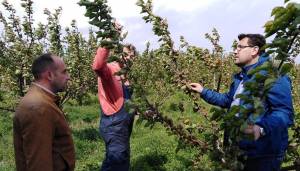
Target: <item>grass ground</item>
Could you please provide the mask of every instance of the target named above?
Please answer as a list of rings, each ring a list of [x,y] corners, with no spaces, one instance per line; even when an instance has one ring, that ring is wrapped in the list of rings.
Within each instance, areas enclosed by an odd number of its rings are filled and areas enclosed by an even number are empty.
[[[141,123],[135,122],[131,138],[131,171],[177,171],[192,170],[192,161],[195,154],[195,150],[188,147],[180,151],[176,151],[177,145],[177,141],[176,136],[170,135],[161,124],[155,124],[153,128],[151,129],[145,125],[145,121]],[[93,96],[91,104],[84,106],[79,106],[75,103],[70,102],[63,107],[69,123],[72,130],[76,152],[76,171],[95,171],[100,170],[101,163],[104,157],[105,151],[105,147],[103,141],[99,135],[98,129],[99,125],[99,113],[100,111],[97,98]],[[0,171],[15,171],[15,166],[12,135],[12,118],[13,114],[8,112],[0,111]],[[179,93],[169,98],[161,108],[162,112],[175,120],[175,121],[183,117],[197,123],[205,124],[205,122],[200,115],[192,111],[191,101],[183,94]],[[210,162],[204,155],[201,167],[203,166],[203,170],[209,170]],[[184,106],[187,109],[184,114],[180,113],[177,103],[182,101]],[[207,111],[209,107],[206,103],[200,106],[206,107],[200,110]]]
[[[168,134],[164,127],[157,123],[152,129],[145,127],[145,123],[136,123],[135,121],[131,139],[131,171],[176,171],[191,170],[192,160],[195,152],[189,148],[176,152],[177,142],[176,137]],[[98,132],[99,122],[99,109],[98,102],[96,101],[87,106],[77,106],[68,104],[63,107],[71,127],[75,144],[76,154],[76,171],[92,171],[99,170],[105,153],[105,146]],[[12,113],[0,111],[0,137],[0,171],[11,171],[15,170],[14,156],[12,134]],[[165,108],[165,110],[172,110],[172,99]],[[176,118],[179,114],[175,111],[172,115]],[[179,95],[177,98],[181,98]]]

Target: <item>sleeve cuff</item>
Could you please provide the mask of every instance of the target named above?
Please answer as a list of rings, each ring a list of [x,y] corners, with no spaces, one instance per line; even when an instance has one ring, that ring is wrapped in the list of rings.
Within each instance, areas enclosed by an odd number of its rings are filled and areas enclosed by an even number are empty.
[[[208,89],[204,88],[203,89],[201,93],[199,91],[199,93],[201,97],[205,96],[206,92],[207,94]]]
[[[269,134],[270,130],[268,130],[266,126],[264,124],[262,120],[260,121],[255,123],[255,124],[264,129],[264,136],[268,134]]]

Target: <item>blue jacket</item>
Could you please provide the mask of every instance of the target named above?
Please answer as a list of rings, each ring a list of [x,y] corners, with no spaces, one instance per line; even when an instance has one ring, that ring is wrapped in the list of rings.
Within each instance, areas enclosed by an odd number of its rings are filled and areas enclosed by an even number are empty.
[[[249,158],[266,157],[282,157],[287,149],[288,143],[288,127],[292,125],[294,116],[293,112],[293,108],[291,90],[291,81],[288,76],[285,75],[278,78],[269,91],[265,102],[264,103],[265,109],[263,114],[260,116],[263,116],[254,122],[265,130],[265,135],[260,137],[258,140],[243,140],[239,142],[240,149],[245,150],[246,154]],[[219,106],[223,108],[227,108],[229,109],[233,100],[233,97],[239,85],[242,80],[245,82],[251,80],[251,75],[246,74],[249,70],[261,65],[269,59],[269,58],[265,53],[259,57],[258,63],[245,67],[243,67],[241,72],[235,75],[234,75],[232,84],[231,84],[229,92],[225,93],[219,93],[212,90],[206,89],[202,90],[201,96],[205,101],[211,104]],[[241,100],[239,105],[243,105],[243,101]]]

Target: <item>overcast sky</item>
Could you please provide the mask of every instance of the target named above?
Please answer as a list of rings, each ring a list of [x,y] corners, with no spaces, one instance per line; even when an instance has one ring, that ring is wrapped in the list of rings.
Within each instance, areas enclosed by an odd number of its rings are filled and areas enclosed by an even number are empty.
[[[217,29],[221,36],[220,44],[225,47],[226,52],[230,52],[232,43],[239,33],[264,33],[263,25],[271,18],[270,14],[274,7],[283,5],[284,0],[196,0],[153,0],[154,13],[162,17],[167,19],[172,37],[178,48],[179,37],[182,35],[192,45],[209,48],[211,47],[210,43],[205,37],[205,33],[210,33],[213,28]],[[157,38],[152,31],[152,25],[149,23],[145,23],[140,12],[141,9],[135,5],[137,0],[108,0],[108,4],[112,7],[113,17],[117,18],[124,27],[124,29],[128,31],[128,35],[125,42],[132,43],[141,51],[145,49],[145,42],[150,41],[152,49],[157,47]],[[76,3],[80,0],[61,0],[57,1],[49,0],[34,0],[34,17],[37,22],[46,23],[46,17],[43,13],[44,8],[48,8],[52,11],[60,6],[63,8],[62,14],[60,19],[62,27],[70,26],[71,20],[75,19],[81,32],[86,35],[90,27],[88,20],[84,15],[85,11],[85,7],[81,7]],[[6,0],[13,4],[18,11],[22,11],[20,4],[20,0]],[[293,2],[300,2],[300,0],[293,0]],[[1,5],[0,10],[3,11],[3,7]]]

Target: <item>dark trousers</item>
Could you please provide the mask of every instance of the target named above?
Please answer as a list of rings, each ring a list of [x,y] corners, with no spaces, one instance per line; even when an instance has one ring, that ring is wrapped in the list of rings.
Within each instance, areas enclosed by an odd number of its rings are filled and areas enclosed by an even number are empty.
[[[133,123],[134,119],[133,120],[134,115],[128,114],[125,110],[123,106],[120,111],[110,116],[104,115],[102,112],[100,123],[100,133],[105,143],[106,149],[106,153],[104,161],[102,163],[101,171],[128,171],[130,164],[130,137],[132,130]]]
[[[283,159],[283,157],[273,157],[271,158],[263,158],[247,159],[244,164],[245,164],[245,166],[244,171],[280,171],[280,166]]]

